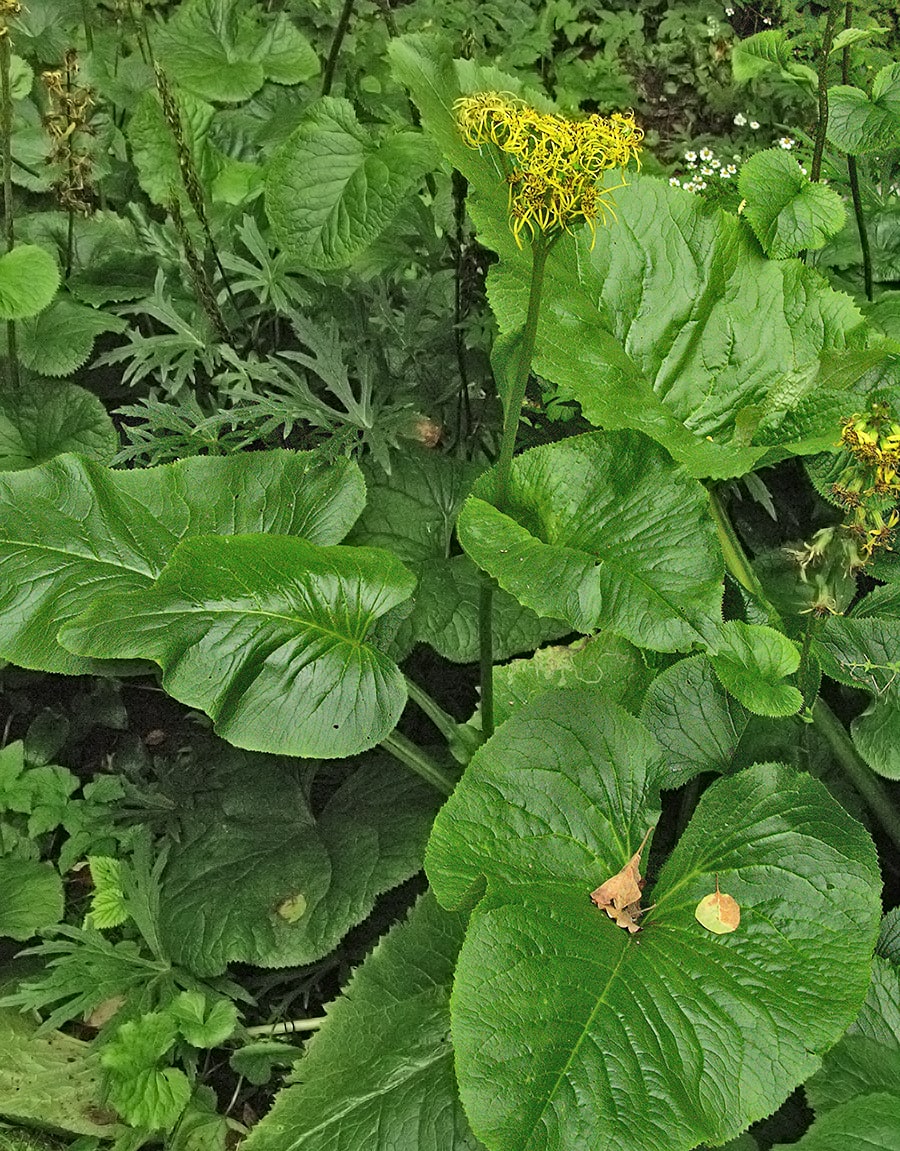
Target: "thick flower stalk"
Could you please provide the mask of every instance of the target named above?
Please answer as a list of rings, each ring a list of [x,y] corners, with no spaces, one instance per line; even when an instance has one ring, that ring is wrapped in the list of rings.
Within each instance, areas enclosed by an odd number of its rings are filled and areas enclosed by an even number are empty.
[[[607,169],[623,170],[632,159],[638,162],[643,133],[630,114],[614,113],[609,118],[594,114],[581,121],[571,121],[557,115],[539,112],[511,95],[495,92],[482,92],[458,99],[454,106],[463,140],[474,149],[493,144],[499,151],[509,189],[510,226],[520,248],[524,231],[533,242],[539,232],[548,240],[578,224],[587,223],[594,243],[597,221],[605,225],[608,215],[615,217],[612,193],[625,185],[624,179],[609,188],[600,183]]]

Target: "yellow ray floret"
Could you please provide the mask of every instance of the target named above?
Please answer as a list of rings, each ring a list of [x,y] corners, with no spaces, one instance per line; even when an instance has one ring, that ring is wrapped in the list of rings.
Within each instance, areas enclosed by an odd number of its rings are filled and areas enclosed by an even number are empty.
[[[533,239],[538,231],[547,236],[569,229],[572,224],[588,223],[594,243],[597,220],[604,226],[608,215],[615,219],[612,192],[626,185],[624,180],[609,188],[597,183],[608,169],[624,169],[633,158],[638,163],[643,134],[631,114],[615,113],[607,118],[596,114],[580,121],[572,121],[556,115],[537,111],[510,94],[490,91],[459,98],[454,107],[463,139],[472,149],[492,145],[500,150],[509,187],[510,226],[520,248],[524,231]]]

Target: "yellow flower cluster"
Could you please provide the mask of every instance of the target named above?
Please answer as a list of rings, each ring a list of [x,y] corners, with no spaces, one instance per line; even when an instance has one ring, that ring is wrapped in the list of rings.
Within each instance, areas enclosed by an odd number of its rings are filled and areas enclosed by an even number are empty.
[[[582,121],[571,121],[557,115],[539,112],[511,95],[497,92],[480,92],[457,100],[454,106],[461,133],[467,145],[477,149],[489,144],[499,149],[509,187],[509,208],[511,228],[520,248],[524,230],[533,241],[538,230],[547,237],[585,221],[591,230],[593,247],[597,219],[604,225],[608,213],[614,216],[612,192],[625,185],[624,180],[610,188],[597,184],[607,169],[624,169],[631,159],[638,160],[643,133],[630,114],[593,115]]]
[[[900,426],[888,404],[879,401],[872,404],[868,412],[844,419],[840,443],[851,453],[852,460],[832,487],[832,495],[849,513],[846,529],[860,542],[861,562],[866,563],[878,549],[890,548],[900,517],[896,505],[900,495]]]

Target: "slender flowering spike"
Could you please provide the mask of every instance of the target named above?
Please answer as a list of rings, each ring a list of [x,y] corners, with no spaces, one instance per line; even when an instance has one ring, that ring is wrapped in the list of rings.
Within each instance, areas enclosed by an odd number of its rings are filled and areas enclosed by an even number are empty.
[[[609,118],[593,115],[582,121],[570,121],[556,115],[538,112],[508,93],[482,92],[458,99],[454,106],[460,131],[467,146],[479,149],[488,144],[500,149],[509,189],[510,228],[520,248],[523,232],[532,240],[538,232],[551,237],[575,224],[586,222],[592,233],[592,247],[598,221],[604,225],[608,214],[615,218],[611,193],[626,183],[606,187],[598,183],[605,171],[615,168],[624,169],[633,158],[637,163],[643,134],[631,114],[613,113]]]

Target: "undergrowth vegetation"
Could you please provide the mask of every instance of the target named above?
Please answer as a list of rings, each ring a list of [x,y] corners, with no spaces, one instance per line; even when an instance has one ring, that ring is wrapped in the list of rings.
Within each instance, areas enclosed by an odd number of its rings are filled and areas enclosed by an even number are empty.
[[[0,1120],[12,1148],[315,1151],[900,1150],[900,127],[900,27],[890,3],[771,3],[467,0],[0,0],[0,122],[4,241],[0,272]]]

